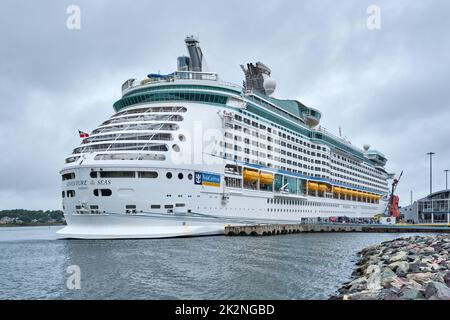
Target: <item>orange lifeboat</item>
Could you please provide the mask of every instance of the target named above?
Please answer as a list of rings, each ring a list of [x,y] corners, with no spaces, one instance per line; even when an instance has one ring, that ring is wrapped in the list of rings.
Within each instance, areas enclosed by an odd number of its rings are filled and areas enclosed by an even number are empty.
[[[254,182],[258,181],[259,177],[259,175],[257,171],[255,171],[244,169],[243,173],[243,177],[244,181],[249,182]]]
[[[308,190],[310,190],[315,191],[319,189],[319,187],[318,183],[312,182],[308,182],[307,187],[308,185]]]
[[[274,178],[272,174],[266,173],[261,172],[259,175],[260,183],[265,184],[272,184]]]

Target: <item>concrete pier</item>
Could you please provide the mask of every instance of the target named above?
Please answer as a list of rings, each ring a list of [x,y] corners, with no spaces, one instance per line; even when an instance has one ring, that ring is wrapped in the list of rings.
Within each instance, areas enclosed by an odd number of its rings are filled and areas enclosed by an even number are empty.
[[[264,236],[290,234],[305,232],[362,232],[385,233],[417,233],[421,232],[440,233],[450,233],[450,227],[445,225],[444,226],[404,225],[391,225],[369,224],[332,224],[328,223],[320,224],[308,224],[300,223],[298,224],[267,224],[247,225],[237,226],[227,225],[225,228],[225,235],[230,236]]]

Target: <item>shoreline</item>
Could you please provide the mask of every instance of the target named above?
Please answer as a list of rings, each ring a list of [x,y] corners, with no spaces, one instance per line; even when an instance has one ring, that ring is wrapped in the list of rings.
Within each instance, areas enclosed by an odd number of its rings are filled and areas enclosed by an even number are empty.
[[[351,280],[343,284],[336,295],[329,298],[331,300],[450,300],[450,235],[435,235],[433,236],[416,236],[386,241],[380,244],[367,247],[358,252],[359,258],[352,276]]]
[[[5,227],[32,227],[49,226],[66,226],[66,224],[64,223],[43,223],[41,224],[19,224],[21,225],[15,224],[2,224],[1,223],[0,228]]]

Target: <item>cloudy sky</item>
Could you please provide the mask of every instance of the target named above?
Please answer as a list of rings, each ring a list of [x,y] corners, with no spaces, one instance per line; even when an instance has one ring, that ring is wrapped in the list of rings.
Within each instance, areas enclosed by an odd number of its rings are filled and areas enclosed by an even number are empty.
[[[410,190],[414,190],[414,198],[425,196],[429,189],[429,160],[426,153],[434,150],[434,190],[443,189],[445,185],[444,169],[450,168],[450,3],[445,0],[422,1],[410,0],[365,1],[361,0],[245,1],[46,1],[3,0],[0,9],[0,95],[2,99],[0,110],[0,208],[61,209],[59,172],[67,155],[80,141],[76,129],[90,131],[113,113],[112,103],[120,98],[120,85],[130,77],[144,78],[150,72],[171,72],[176,68],[176,56],[185,54],[184,37],[189,34],[198,35],[210,69],[219,73],[222,79],[241,84],[243,76],[238,64],[261,60],[270,67],[278,84],[277,97],[296,99],[323,112],[322,125],[336,134],[340,125],[344,135],[356,145],[368,144],[384,153],[389,160],[387,166],[388,172],[405,172],[398,189],[401,205],[410,204]],[[71,30],[66,27],[67,7],[73,3],[81,8],[81,30]],[[381,13],[381,29],[370,30],[367,26],[367,7],[373,4],[379,6]]]

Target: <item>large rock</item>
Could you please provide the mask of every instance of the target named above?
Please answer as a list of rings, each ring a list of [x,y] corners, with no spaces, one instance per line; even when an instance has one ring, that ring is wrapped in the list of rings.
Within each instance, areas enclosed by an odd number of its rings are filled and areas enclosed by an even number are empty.
[[[419,283],[423,284],[430,281],[433,276],[433,273],[428,272],[426,273],[417,273],[409,274],[408,273],[407,278],[415,281]]]
[[[367,283],[367,278],[365,277],[361,277],[359,278],[358,278],[349,283],[349,286],[348,293],[354,293],[358,291],[364,290],[366,288],[365,284]]]
[[[424,248],[420,251],[430,253],[434,253],[435,251],[433,247],[426,247]]]
[[[438,282],[445,283],[445,282],[444,278],[445,274],[444,272],[438,272],[434,273],[431,279],[433,281]]]
[[[411,263],[414,263],[420,261],[420,259],[418,255],[415,253],[417,252],[411,253],[411,251],[407,258],[407,261]]]
[[[446,286],[450,286],[450,271],[447,271],[445,275],[444,276],[444,282],[448,285]]]
[[[409,270],[409,263],[405,261],[400,261],[389,264],[389,268],[390,268],[399,276],[405,276]]]
[[[367,278],[365,277],[362,277],[358,278],[350,282],[349,285],[350,286],[362,284],[365,284],[367,282]]]
[[[427,285],[425,289],[425,297],[429,299],[433,299],[431,298],[442,300],[450,300],[450,289],[446,284],[434,281],[430,281]]]
[[[422,289],[423,289],[423,288],[422,284],[419,283],[414,280],[410,279],[408,279],[408,281],[406,283],[407,288]]]
[[[371,273],[367,281],[366,288],[370,291],[377,291],[382,289],[381,282],[381,273],[379,267],[377,269]]]
[[[352,294],[344,295],[343,300],[377,300],[378,298],[378,294],[377,292],[367,291],[360,291],[362,292]]]
[[[419,290],[415,288],[408,288],[401,293],[400,298],[403,300],[410,300],[423,299],[424,297],[423,293]]]
[[[391,287],[391,284],[396,277],[397,277],[395,273],[389,268],[384,268],[380,276],[380,283],[384,288],[388,288]]]
[[[399,300],[399,292],[396,291],[398,290],[387,289],[383,289],[378,296],[380,300]]]
[[[421,253],[426,254],[433,254],[435,251],[436,250],[432,247],[426,247],[422,249],[421,252]]]
[[[375,272],[376,272],[380,273],[381,269],[380,270],[380,266],[376,265],[369,265],[366,270],[365,273],[367,275],[371,274]]]
[[[415,273],[420,272],[421,262],[414,262],[409,264],[409,268],[410,272],[411,272]]]
[[[389,258],[389,262],[392,263],[397,261],[406,260],[407,256],[408,256],[408,252],[404,251],[401,251],[399,252],[393,256]]]

